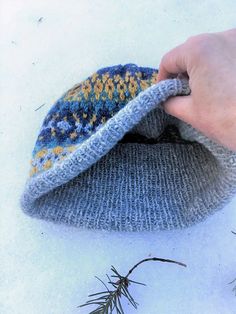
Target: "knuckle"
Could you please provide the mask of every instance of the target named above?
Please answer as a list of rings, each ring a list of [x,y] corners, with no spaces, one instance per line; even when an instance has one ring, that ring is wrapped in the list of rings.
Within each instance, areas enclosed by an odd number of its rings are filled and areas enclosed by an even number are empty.
[[[201,44],[209,41],[211,38],[213,34],[205,33],[203,34],[195,35],[188,38],[187,41],[192,44]]]
[[[203,58],[208,56],[211,50],[212,44],[214,43],[215,39],[215,35],[213,34],[205,33],[207,34],[202,34],[194,36],[191,37],[187,39],[186,43],[188,46],[191,52],[193,57],[198,58],[200,57]]]

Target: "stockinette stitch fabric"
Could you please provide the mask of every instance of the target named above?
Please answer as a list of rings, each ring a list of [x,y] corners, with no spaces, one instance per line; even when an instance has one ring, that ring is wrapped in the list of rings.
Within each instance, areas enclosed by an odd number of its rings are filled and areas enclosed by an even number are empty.
[[[161,105],[170,97],[189,94],[190,90],[187,79],[170,79],[157,83],[158,69],[139,67],[134,64],[127,64],[103,68],[69,90],[54,104],[43,121],[33,152],[30,175],[21,198],[21,205],[24,212],[34,217],[83,228],[124,231],[162,230],[187,227],[201,221],[214,212],[222,208],[236,192],[236,153],[229,150],[214,142],[186,123],[166,113]]]

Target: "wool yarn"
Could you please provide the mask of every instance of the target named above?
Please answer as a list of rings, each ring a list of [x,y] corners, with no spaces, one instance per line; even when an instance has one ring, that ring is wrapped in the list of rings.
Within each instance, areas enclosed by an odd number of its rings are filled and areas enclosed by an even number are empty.
[[[187,80],[178,78],[157,82],[158,70],[133,64],[127,64],[103,68],[69,90],[52,106],[45,118],[36,141],[32,156],[30,174],[20,200],[23,211],[30,216],[82,228],[123,231],[161,230],[187,227],[201,221],[224,206],[236,192],[236,153],[214,142],[188,124],[166,113],[161,105],[170,97],[187,95],[191,92]]]

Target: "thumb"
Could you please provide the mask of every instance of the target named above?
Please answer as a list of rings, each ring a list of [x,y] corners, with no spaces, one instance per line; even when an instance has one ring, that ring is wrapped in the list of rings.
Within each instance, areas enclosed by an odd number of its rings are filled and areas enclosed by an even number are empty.
[[[187,61],[186,48],[185,44],[181,44],[168,52],[163,56],[159,67],[158,78],[158,82],[169,78],[174,75],[174,76],[178,74],[179,73],[188,73],[187,65]]]
[[[193,100],[191,95],[187,96],[179,96],[173,97],[169,99],[164,103],[163,102],[163,107],[166,113],[170,114],[183,121],[190,124],[195,124],[194,121],[194,115],[193,104]]]

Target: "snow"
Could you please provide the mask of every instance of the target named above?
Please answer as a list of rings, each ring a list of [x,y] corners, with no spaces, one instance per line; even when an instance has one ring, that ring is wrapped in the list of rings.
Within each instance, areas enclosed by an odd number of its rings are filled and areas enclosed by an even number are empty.
[[[131,279],[146,283],[147,287],[131,285],[130,290],[136,301],[140,304],[137,311],[123,301],[125,313],[159,314],[231,314],[236,313],[236,298],[232,291],[233,286],[227,284],[236,277],[236,236],[230,232],[236,229],[236,197],[222,210],[202,223],[188,229],[164,232],[140,233],[123,233],[79,230],[74,228],[33,219],[23,214],[19,207],[19,198],[28,175],[30,155],[43,119],[53,102],[72,86],[102,67],[116,64],[135,63],[139,65],[157,67],[164,53],[190,36],[198,33],[219,31],[235,27],[236,4],[234,0],[184,1],[177,0],[155,1],[148,0],[112,1],[86,1],[78,0],[56,1],[2,0],[0,6],[0,69],[0,83],[1,87],[0,100],[0,175],[1,179],[0,200],[0,314],[7,314],[61,314],[88,313],[90,308],[76,308],[87,300],[87,294],[101,291],[103,287],[95,275],[106,281],[105,273],[111,274],[110,268],[112,264],[124,275],[135,263],[144,258],[156,256],[185,262],[189,267],[185,268],[175,265],[149,262],[142,265],[134,271]]]

